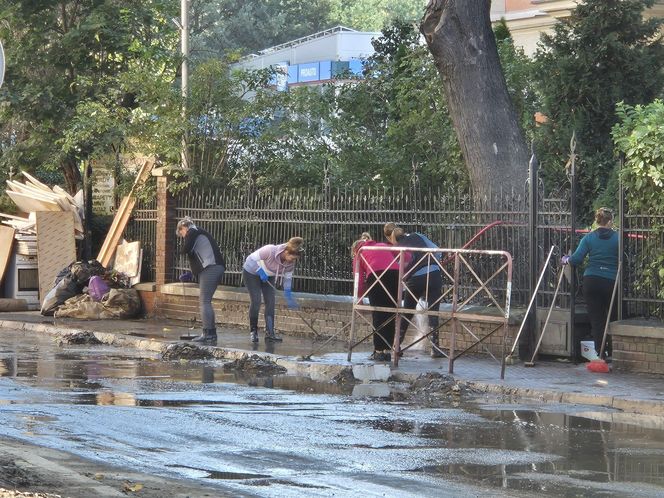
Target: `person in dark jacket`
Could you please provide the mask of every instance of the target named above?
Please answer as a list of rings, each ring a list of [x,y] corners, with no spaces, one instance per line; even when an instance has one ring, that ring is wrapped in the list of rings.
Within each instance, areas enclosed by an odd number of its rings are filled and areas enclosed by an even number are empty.
[[[188,255],[191,272],[199,281],[199,305],[203,330],[201,335],[193,339],[193,341],[208,344],[216,344],[217,338],[215,319],[215,314],[211,303],[213,295],[224,274],[225,268],[225,263],[218,244],[210,233],[197,227],[190,218],[184,218],[178,222],[176,232],[178,236],[184,239],[179,253]]]
[[[409,261],[404,272],[404,283],[406,288],[403,293],[404,308],[415,310],[419,299],[426,300],[429,311],[439,311],[442,288],[442,274],[440,266],[420,252],[408,253]],[[428,237],[420,233],[412,233],[408,234],[401,228],[392,223],[387,223],[384,227],[384,235],[386,239],[396,246],[418,248],[439,248]],[[439,317],[435,315],[428,315],[430,329],[433,331],[429,337],[432,345],[431,357],[438,358],[444,356],[439,346]],[[404,314],[400,327],[400,336],[402,341],[409,325],[414,313]],[[434,253],[436,259],[440,260],[442,253]]]
[[[574,253],[570,256],[562,256],[561,261],[562,265],[570,264],[574,266],[580,265],[588,255],[588,263],[583,275],[583,293],[587,305],[593,339],[597,353],[599,353],[603,337],[614,285],[617,274],[619,247],[619,237],[617,232],[612,229],[613,219],[613,212],[607,208],[599,208],[595,214],[595,220],[598,227],[583,237]]]

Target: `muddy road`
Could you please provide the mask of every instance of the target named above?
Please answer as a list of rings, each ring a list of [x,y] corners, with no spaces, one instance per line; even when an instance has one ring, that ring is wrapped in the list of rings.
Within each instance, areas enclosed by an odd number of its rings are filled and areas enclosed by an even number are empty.
[[[4,330],[0,332],[0,446],[0,486],[51,492],[67,496],[90,496],[94,485],[105,486],[106,495],[167,496],[533,496],[664,496],[664,420],[657,418],[625,416],[621,413],[580,406],[529,406],[468,399],[466,395],[441,397],[411,396],[408,386],[381,386],[353,391],[353,386],[317,383],[282,375],[263,377],[259,373],[225,368],[222,362],[167,360],[137,352],[92,345],[56,345],[51,338]],[[53,462],[81,478],[78,487],[56,480],[48,484],[46,476],[64,474],[39,468]],[[41,448],[43,459],[26,464],[32,446]]]

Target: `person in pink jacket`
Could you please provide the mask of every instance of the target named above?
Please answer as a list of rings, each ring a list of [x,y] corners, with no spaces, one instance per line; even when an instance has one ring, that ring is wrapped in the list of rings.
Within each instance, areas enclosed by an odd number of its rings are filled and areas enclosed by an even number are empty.
[[[389,244],[372,240],[370,234],[365,232],[352,246],[353,268],[359,267],[358,284],[358,297],[363,297],[368,290],[367,296],[372,306],[394,308],[399,285],[399,262],[395,260],[396,252],[382,250],[378,251],[365,251],[359,252],[361,247],[392,247]],[[373,339],[374,351],[370,358],[376,361],[390,361],[395,331],[395,312],[373,310],[372,315],[372,323],[374,330]],[[376,282],[379,278],[380,282]]]
[[[254,343],[258,342],[258,318],[261,302],[261,294],[264,301],[265,336],[265,342],[279,342],[283,339],[275,333],[274,326],[275,304],[275,285],[283,285],[285,299],[290,309],[297,309],[298,305],[292,294],[292,276],[296,262],[303,252],[303,239],[299,237],[292,237],[287,243],[275,245],[266,245],[251,253],[246,259],[243,266],[243,280],[249,292],[250,298],[249,318],[250,328],[250,340]]]

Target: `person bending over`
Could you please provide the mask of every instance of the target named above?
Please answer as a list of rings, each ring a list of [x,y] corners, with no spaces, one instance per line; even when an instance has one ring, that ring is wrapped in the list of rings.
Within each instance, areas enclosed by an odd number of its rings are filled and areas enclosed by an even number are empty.
[[[287,243],[263,246],[249,255],[246,259],[243,266],[243,280],[250,296],[249,318],[250,330],[250,340],[254,343],[258,342],[258,316],[261,303],[261,294],[264,302],[265,341],[279,342],[283,339],[275,333],[274,325],[275,307],[275,285],[279,284],[283,285],[284,293],[289,308],[294,310],[298,307],[291,290],[293,273],[296,262],[303,252],[303,239],[299,237],[291,237]]]
[[[213,295],[224,274],[225,264],[223,256],[217,243],[210,233],[196,226],[191,218],[186,217],[177,223],[176,234],[184,240],[179,252],[188,256],[191,272],[199,281],[199,306],[203,330],[201,335],[193,339],[193,341],[208,344],[216,344],[217,338],[215,319],[215,314],[211,303]]]

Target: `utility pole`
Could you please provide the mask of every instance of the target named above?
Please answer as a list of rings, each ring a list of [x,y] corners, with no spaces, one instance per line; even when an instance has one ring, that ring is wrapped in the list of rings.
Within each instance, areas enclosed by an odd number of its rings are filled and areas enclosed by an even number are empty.
[[[181,53],[182,57],[181,70],[181,84],[182,106],[182,119],[186,120],[186,108],[189,91],[189,67],[188,63],[190,54],[189,49],[189,0],[181,0],[181,18],[180,22],[181,42]],[[181,166],[186,170],[190,167],[188,158],[187,147],[187,135],[185,130],[182,139]]]

